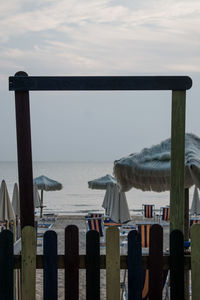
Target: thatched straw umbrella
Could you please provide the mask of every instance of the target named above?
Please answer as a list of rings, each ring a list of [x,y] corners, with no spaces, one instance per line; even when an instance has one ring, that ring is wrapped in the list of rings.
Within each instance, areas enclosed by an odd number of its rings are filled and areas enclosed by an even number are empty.
[[[41,175],[43,176],[38,177],[34,179],[34,184],[37,185],[38,190],[41,190],[40,211],[40,217],[42,217],[43,209],[44,205],[43,204],[43,191],[54,191],[61,190],[62,188],[62,184],[45,176]]]

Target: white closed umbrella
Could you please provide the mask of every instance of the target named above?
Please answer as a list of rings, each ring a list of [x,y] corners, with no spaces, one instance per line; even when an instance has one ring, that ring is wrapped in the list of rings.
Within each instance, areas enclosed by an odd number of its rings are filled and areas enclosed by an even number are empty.
[[[190,212],[192,216],[193,215],[200,215],[200,202],[198,190],[196,186],[195,187],[193,197],[193,199]]]
[[[119,185],[115,184],[116,185],[108,185],[106,191],[106,192],[102,206],[105,210],[106,214],[114,221],[118,223],[123,223],[127,222],[131,220],[131,218],[125,193],[120,191],[120,189]]]
[[[20,204],[19,193],[18,184],[16,183],[15,182],[14,186],[12,198],[12,204],[16,217],[17,215],[20,219]]]
[[[41,201],[38,189],[36,184],[34,184],[33,187],[33,192],[34,206],[36,208],[40,207],[41,203]]]
[[[0,193],[0,221],[7,221],[14,220],[15,218],[15,213],[11,203],[6,184],[7,183],[3,180],[1,184]]]

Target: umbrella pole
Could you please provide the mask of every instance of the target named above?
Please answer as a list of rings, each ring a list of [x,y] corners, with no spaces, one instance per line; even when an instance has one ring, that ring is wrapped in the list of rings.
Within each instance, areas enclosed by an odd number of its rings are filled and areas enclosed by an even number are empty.
[[[41,191],[41,197],[40,210],[40,218],[42,218],[43,212],[43,188]]]

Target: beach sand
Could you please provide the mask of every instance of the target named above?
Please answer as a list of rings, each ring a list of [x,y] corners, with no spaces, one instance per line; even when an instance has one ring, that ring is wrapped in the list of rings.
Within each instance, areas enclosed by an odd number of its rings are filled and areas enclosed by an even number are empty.
[[[85,243],[86,225],[84,216],[58,216],[58,217],[52,230],[56,231],[58,238],[58,254],[64,254],[64,230],[66,226],[71,225],[76,225],[79,229],[79,254],[85,254],[85,249],[86,245]],[[43,300],[43,270],[37,270],[36,279],[36,300]],[[86,288],[85,277],[85,270],[79,270],[79,300],[86,300],[86,291],[85,286]],[[64,271],[59,269],[58,274],[58,300],[64,300]],[[106,299],[106,271],[101,269],[101,284],[100,282],[101,290],[101,299],[104,300]],[[164,233],[164,249],[169,248],[169,226],[163,227]],[[141,220],[141,216],[135,216],[131,219],[133,223]],[[37,252],[38,254],[42,254],[42,247],[38,247]],[[121,281],[123,281],[124,271],[123,269],[121,272]],[[105,254],[105,249],[101,247],[101,254]],[[123,254],[125,254],[127,250],[123,249]]]

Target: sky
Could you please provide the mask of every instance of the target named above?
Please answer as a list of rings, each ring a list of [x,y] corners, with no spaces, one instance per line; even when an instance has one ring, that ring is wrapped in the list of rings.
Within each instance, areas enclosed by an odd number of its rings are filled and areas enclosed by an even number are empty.
[[[196,0],[147,0],[126,0],[122,1],[116,0],[13,0],[9,1],[1,0],[0,13],[0,136],[1,140],[0,155],[0,161],[13,161],[17,160],[14,96],[13,92],[8,91],[8,77],[13,75],[20,70],[26,71],[30,76],[66,76],[87,75],[112,76],[175,75],[186,75],[191,77],[193,81],[193,87],[187,92],[186,131],[200,136],[200,98],[200,2]],[[171,92],[156,91],[151,92],[30,92],[32,140],[33,161],[113,161],[134,152],[140,151],[145,147],[157,144],[170,137],[171,127]]]

